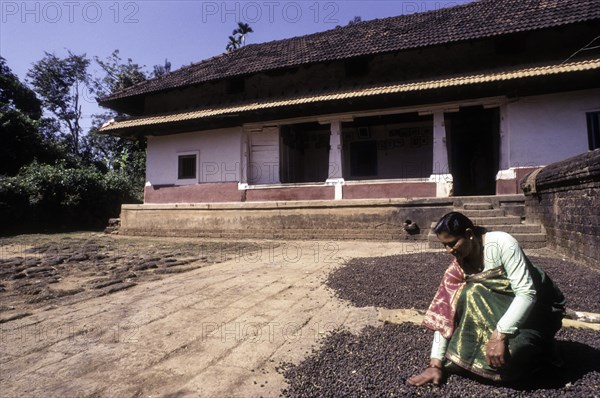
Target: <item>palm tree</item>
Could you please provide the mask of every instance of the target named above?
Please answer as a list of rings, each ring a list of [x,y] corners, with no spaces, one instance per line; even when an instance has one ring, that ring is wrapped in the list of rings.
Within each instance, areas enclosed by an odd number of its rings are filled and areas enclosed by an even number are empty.
[[[355,16],[353,19],[348,22],[348,26],[354,25],[358,23],[362,22],[362,18],[359,16]]]
[[[232,31],[232,36],[228,37],[229,41],[226,47],[226,51],[230,52],[245,45],[245,39],[246,35],[253,32],[253,30],[250,25],[246,23],[238,22],[238,27]]]
[[[226,49],[229,53],[230,52],[240,47],[241,43],[239,39],[233,36],[230,36],[228,37],[229,41],[226,47]]]
[[[245,43],[245,39],[246,35],[253,32],[253,30],[248,23],[238,22],[238,26],[233,32],[233,36],[238,35],[240,46],[243,46]]]

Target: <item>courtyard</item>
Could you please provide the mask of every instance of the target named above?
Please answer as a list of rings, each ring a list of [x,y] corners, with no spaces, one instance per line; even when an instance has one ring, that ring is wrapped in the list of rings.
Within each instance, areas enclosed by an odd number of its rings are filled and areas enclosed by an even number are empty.
[[[423,271],[421,262],[439,256],[442,264],[428,283],[435,288],[439,279],[436,273],[448,263],[443,253],[427,248],[427,242],[285,241],[251,240],[214,240],[183,238],[146,238],[87,233],[49,235],[23,235],[1,240],[0,384],[3,397],[158,397],[221,397],[326,396],[345,395],[336,381],[345,382],[356,396],[447,396],[452,390],[452,380],[444,387],[414,388],[403,385],[407,374],[413,373],[429,354],[413,350],[431,337],[428,330],[409,324],[396,325],[382,322],[382,308],[414,308],[418,318],[422,305],[402,305],[418,295],[419,287],[407,298],[378,303],[363,292],[349,293],[344,268],[353,272],[357,283],[362,284],[361,268],[377,279],[373,269],[390,270],[398,256],[413,256],[414,276]],[[407,366],[397,369],[397,377],[376,379],[358,378],[365,369],[376,369],[378,354],[364,342],[390,332],[396,338],[381,341],[380,348]],[[575,393],[599,390],[600,368],[587,366],[569,380],[570,386],[554,386],[558,397],[570,388]],[[373,357],[353,372],[345,368],[344,362],[357,364],[351,355],[326,349],[349,339],[363,342],[364,358]],[[585,352],[598,355],[600,330],[568,328],[564,335],[568,341],[580,339]],[[315,372],[323,373],[332,362],[342,373],[327,375],[331,385],[310,386]],[[557,256],[549,249],[536,249],[527,253],[550,261]],[[581,275],[589,275],[588,286],[599,278],[597,271],[581,266]],[[389,288],[383,284],[380,296],[390,297]],[[582,288],[580,296],[599,302]],[[380,362],[381,370],[389,373],[390,366]],[[457,385],[468,393],[470,385]],[[423,287],[421,296],[431,294]],[[331,275],[343,275],[336,280]]]

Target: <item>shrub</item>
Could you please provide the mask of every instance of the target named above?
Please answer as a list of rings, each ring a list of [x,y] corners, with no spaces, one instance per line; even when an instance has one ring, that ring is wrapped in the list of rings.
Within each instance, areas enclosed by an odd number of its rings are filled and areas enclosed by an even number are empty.
[[[7,225],[12,227],[9,232],[74,229],[79,228],[101,228],[106,225],[108,218],[118,216],[121,203],[136,202],[135,184],[123,173],[117,171],[101,172],[93,165],[81,165],[76,168],[71,168],[62,163],[54,165],[42,164],[35,161],[21,168],[16,177],[1,177],[0,182],[0,215],[2,219],[11,220]]]
[[[8,177],[0,176],[0,234],[8,232],[15,229],[13,228],[18,225],[27,217],[28,209],[28,195],[26,191],[18,178],[14,177]]]

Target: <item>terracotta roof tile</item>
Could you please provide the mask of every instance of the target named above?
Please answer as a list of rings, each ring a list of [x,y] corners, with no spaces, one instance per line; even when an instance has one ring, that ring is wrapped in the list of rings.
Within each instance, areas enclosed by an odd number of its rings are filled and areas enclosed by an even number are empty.
[[[301,104],[305,104],[398,93],[419,91],[474,84],[487,83],[498,81],[520,79],[524,78],[600,69],[600,58],[583,61],[550,65],[461,76],[431,80],[381,86],[359,88],[347,91],[321,93],[315,95],[258,102],[245,103],[219,108],[208,108],[178,113],[135,118],[119,121],[112,121],[102,126],[100,131],[106,133],[120,131],[135,127],[161,125],[188,120],[197,120],[217,116],[280,107],[286,107]]]
[[[389,52],[475,39],[545,28],[572,23],[600,19],[600,3],[596,0],[483,0],[463,5],[426,12],[368,21],[304,36],[258,44],[247,45],[230,53],[225,53],[177,70],[163,77],[146,81],[101,99],[100,103],[143,94],[191,85],[223,78],[326,61],[338,60],[377,53]]]

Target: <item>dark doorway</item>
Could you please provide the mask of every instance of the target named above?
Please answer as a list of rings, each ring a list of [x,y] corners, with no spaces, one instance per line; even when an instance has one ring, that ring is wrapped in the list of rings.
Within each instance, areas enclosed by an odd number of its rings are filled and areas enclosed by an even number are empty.
[[[298,124],[281,126],[280,133],[280,179],[282,183],[291,183],[324,182],[328,178],[329,156],[329,148],[330,132],[329,127],[316,123]]]
[[[454,196],[489,195],[494,195],[496,191],[496,177],[499,167],[499,129],[500,121],[498,108],[485,109],[481,106],[461,108],[459,112],[445,114],[445,118],[450,172],[454,181]]]
[[[352,142],[350,146],[351,171],[351,175],[355,177],[362,177],[375,176],[378,174],[377,165],[377,142],[373,140],[368,141],[362,141]]]

